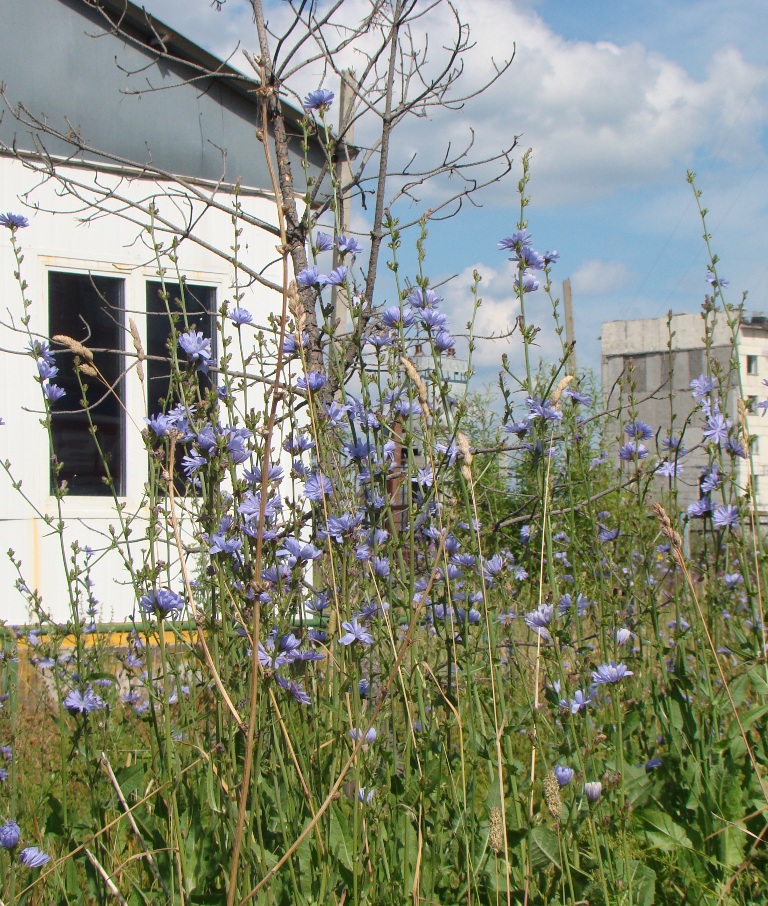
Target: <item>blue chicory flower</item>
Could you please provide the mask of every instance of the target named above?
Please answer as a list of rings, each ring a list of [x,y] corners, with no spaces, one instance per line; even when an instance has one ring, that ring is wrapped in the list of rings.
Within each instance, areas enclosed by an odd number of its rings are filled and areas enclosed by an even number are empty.
[[[393,337],[387,335],[375,334],[365,337],[365,345],[369,345],[373,347],[377,350],[393,345],[394,341]]]
[[[624,663],[615,664],[612,660],[610,663],[599,665],[596,671],[593,671],[592,676],[594,685],[611,684],[618,682],[625,677],[633,675],[632,671],[628,670]]]
[[[167,435],[171,429],[175,427],[172,419],[166,414],[159,413],[144,419],[150,430],[158,437],[162,437]]]
[[[318,391],[326,384],[327,380],[326,375],[318,371],[310,371],[305,375],[298,377],[296,381],[296,387],[301,390],[312,392]]]
[[[309,500],[316,502],[321,501],[324,497],[332,494],[334,489],[331,480],[320,472],[316,472],[309,475],[306,480],[304,487],[304,496]]]
[[[648,457],[648,450],[644,444],[633,441],[629,441],[619,448],[618,455],[619,459],[624,462],[632,462],[636,456],[638,460]]]
[[[71,713],[89,714],[102,709],[106,708],[106,702],[89,687],[83,692],[79,690],[71,690],[63,700],[64,707]]]
[[[569,388],[565,388],[562,395],[571,399],[574,403],[586,406],[592,405],[593,400],[591,396],[579,392]]]
[[[554,407],[549,401],[536,397],[529,397],[525,402],[530,414],[528,419],[532,420],[538,418],[554,423],[562,420],[563,416],[562,412]]]
[[[293,455],[315,448],[315,442],[309,434],[295,432],[283,442],[282,448],[287,452]]]
[[[29,220],[23,215],[8,212],[0,215],[0,226],[5,227],[12,231],[12,232],[18,229],[29,227]]]
[[[524,615],[524,620],[527,626],[536,633],[545,637],[547,636],[546,627],[548,627],[554,615],[554,605],[550,603],[541,605],[535,610]]]
[[[683,472],[684,468],[675,460],[664,460],[659,462],[655,470],[655,474],[661,477],[674,478]]]
[[[711,510],[711,501],[708,496],[704,496],[688,506],[687,511],[689,517],[698,517],[702,516]]]
[[[718,278],[713,271],[707,269],[706,276],[706,280],[711,286],[716,287],[725,287],[729,285],[729,280],[722,278]]]
[[[38,868],[44,865],[50,860],[50,856],[46,854],[37,847],[31,846],[23,849],[19,855],[20,862],[27,867],[32,868]]]
[[[385,326],[392,328],[399,327],[408,328],[414,323],[414,315],[412,309],[406,306],[401,309],[395,305],[382,311],[380,317]]]
[[[430,329],[435,328],[439,329],[448,324],[448,318],[446,314],[437,309],[431,308],[426,308],[421,311],[419,317],[424,327]]]
[[[414,288],[408,294],[405,301],[415,308],[421,310],[435,308],[444,299],[437,295],[433,290],[429,289]]]
[[[341,286],[346,280],[348,272],[348,267],[341,265],[333,270],[327,275],[319,275],[318,279],[318,283],[322,285],[330,285]]]
[[[139,610],[144,613],[155,613],[162,617],[174,612],[180,611],[183,607],[183,599],[176,593],[167,589],[161,588],[152,591],[142,596],[139,601]]]
[[[587,708],[595,699],[589,690],[586,693],[581,690],[575,690],[573,697],[569,700],[562,700],[560,703],[564,710],[567,708],[574,715]]]
[[[601,795],[602,789],[602,784],[598,781],[584,783],[584,792],[586,797],[590,803],[594,803],[598,801]]]
[[[310,112],[314,111],[323,112],[329,109],[335,97],[335,93],[327,89],[319,88],[309,93],[304,100],[303,104],[305,111]]]
[[[710,471],[705,471],[700,482],[699,488],[705,493],[708,494],[717,489],[720,484],[721,478],[718,465],[715,461]]]
[[[349,732],[349,736],[352,742],[357,742],[362,738],[366,743],[371,744],[377,739],[377,730],[372,726],[364,735],[362,730],[357,728],[352,728]]]
[[[211,340],[198,331],[190,330],[180,336],[178,342],[181,349],[187,356],[189,363],[193,365],[204,374],[207,374],[211,360],[212,353],[211,346]]]
[[[529,231],[522,229],[517,229],[511,236],[501,239],[498,244],[499,250],[511,250],[519,253],[523,248],[531,246],[532,242],[532,238]]]
[[[321,556],[321,551],[312,544],[303,542],[291,537],[289,537],[283,540],[283,546],[275,552],[275,556],[281,558],[286,558],[289,566],[293,566],[298,562],[304,562],[316,559]]]
[[[522,262],[526,268],[534,270],[543,270],[545,266],[545,262],[543,256],[533,248],[525,245],[520,251],[516,257],[510,260],[516,260]]]
[[[522,289],[523,294],[536,291],[539,287],[539,283],[529,271],[523,271],[522,276],[518,275],[514,277],[514,286],[516,290]]]
[[[732,424],[717,408],[707,416],[707,426],[703,431],[703,438],[718,444],[728,439],[728,431]]]
[[[652,427],[646,423],[636,420],[625,425],[624,430],[628,437],[631,437],[640,440],[649,439],[653,437],[654,433]]]
[[[0,847],[10,851],[18,845],[21,837],[21,833],[19,825],[15,821],[10,821],[0,827]]]
[[[50,402],[56,402],[66,395],[66,391],[58,385],[49,383],[45,383],[42,388],[45,396]]]
[[[251,312],[244,308],[237,306],[228,312],[228,316],[236,326],[239,326],[253,322],[253,316]]]
[[[632,633],[628,628],[622,627],[617,629],[615,634],[616,640],[618,645],[624,645],[631,639]]]
[[[320,275],[317,266],[310,266],[299,272],[296,276],[296,283],[300,286],[306,288],[320,284]]]
[[[297,354],[301,348],[306,348],[309,342],[309,335],[305,330],[300,337],[290,334],[286,335],[283,340],[283,355],[289,357]]]
[[[373,645],[373,638],[369,631],[364,626],[359,623],[356,617],[349,621],[342,622],[342,627],[346,632],[339,640],[340,644],[347,646],[354,644],[355,642],[359,642],[364,645]]]
[[[362,246],[352,237],[347,237],[342,235],[338,237],[338,248],[341,253],[349,253],[353,255],[360,254],[363,250]]]
[[[43,359],[37,359],[38,374],[42,380],[51,380],[57,376],[59,372],[58,367],[47,362]]]
[[[307,706],[311,704],[311,698],[298,681],[286,678],[278,674],[275,674],[275,682],[283,689],[291,694],[295,701],[299,704]]]
[[[454,348],[455,346],[455,338],[446,330],[440,329],[434,337],[434,344],[436,349],[440,352],[444,352]]]
[[[717,387],[717,381],[703,374],[697,378],[690,381],[690,387],[694,398],[702,398],[708,395]]]
[[[739,524],[739,511],[737,505],[718,505],[715,509],[712,516],[712,521],[715,526],[722,528],[731,528]]]

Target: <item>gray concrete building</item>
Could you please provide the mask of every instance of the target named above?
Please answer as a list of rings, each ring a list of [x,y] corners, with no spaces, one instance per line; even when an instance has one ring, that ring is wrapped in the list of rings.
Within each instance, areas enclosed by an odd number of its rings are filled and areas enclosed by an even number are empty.
[[[713,323],[710,314],[707,327],[702,313],[673,315],[661,318],[604,322],[601,337],[601,372],[604,401],[622,427],[631,420],[631,412],[654,429],[655,437],[644,441],[652,462],[673,458],[662,443],[670,435],[680,438],[688,452],[678,460],[683,469],[677,477],[678,509],[681,513],[701,496],[700,479],[709,464],[709,454],[702,432],[705,420],[692,391],[691,382],[708,375],[718,379],[718,389],[711,393],[722,401],[723,414],[735,424],[731,435],[747,448],[746,437],[750,437],[751,460],[733,456],[733,470],[739,487],[746,493],[750,478],[757,493],[758,510],[763,519],[768,512],[768,422],[759,403],[768,397],[763,380],[768,378],[768,315],[744,313],[734,333],[721,313]],[[668,477],[658,476],[659,492],[669,481]]]

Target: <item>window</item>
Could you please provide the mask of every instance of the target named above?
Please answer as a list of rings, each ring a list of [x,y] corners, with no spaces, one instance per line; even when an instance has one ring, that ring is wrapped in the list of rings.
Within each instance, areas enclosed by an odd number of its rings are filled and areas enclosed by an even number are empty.
[[[74,366],[74,355],[69,349],[57,349],[58,374],[54,381],[65,390],[65,396],[51,405],[52,419],[53,452],[61,468],[57,475],[51,470],[51,484],[66,482],[69,494],[79,496],[126,496],[126,432],[124,364],[122,352],[124,340],[125,280],[121,278],[57,271],[48,271],[49,336],[63,335],[78,341],[93,351],[95,365],[101,377],[79,374],[87,390],[87,409],[80,404],[83,396]],[[171,317],[180,333],[194,328],[213,340],[215,336],[216,288],[188,284],[166,283],[164,295],[162,283],[149,280],[143,290],[146,299],[147,337],[146,347],[147,403],[149,415],[165,411],[177,402],[168,399],[170,392],[169,342],[172,335]],[[199,373],[201,390],[211,386],[211,378]],[[177,458],[183,456],[185,450],[177,449]]]
[[[758,399],[756,395],[749,395],[747,399],[747,411],[752,414],[756,413],[757,409],[757,403]]]
[[[102,378],[79,375],[87,389],[87,409],[80,404],[83,394],[73,366],[75,356],[67,350],[57,351],[59,373],[54,381],[66,391],[66,396],[51,405],[52,414],[51,425],[54,455],[61,468],[57,476],[51,471],[51,484],[66,482],[70,495],[99,496],[124,493],[125,475],[125,429],[123,399],[122,323],[124,304],[124,280],[117,278],[51,271],[48,275],[49,315],[49,334],[68,336],[93,350],[95,364]]]
[[[175,318],[177,331],[183,334],[188,328],[200,331],[212,340],[212,349],[215,338],[216,288],[184,283],[183,288],[178,284],[165,283],[165,299],[163,295],[163,286],[160,282],[149,281],[146,286],[147,326],[147,395],[148,414],[152,415],[172,408],[175,402],[168,400],[170,389],[170,366],[168,362],[157,360],[169,357],[169,342],[172,334],[170,317]],[[201,388],[210,386],[210,379],[200,373]],[[186,324],[182,313],[186,311]]]
[[[758,373],[758,355],[747,355],[747,374],[756,376]]]

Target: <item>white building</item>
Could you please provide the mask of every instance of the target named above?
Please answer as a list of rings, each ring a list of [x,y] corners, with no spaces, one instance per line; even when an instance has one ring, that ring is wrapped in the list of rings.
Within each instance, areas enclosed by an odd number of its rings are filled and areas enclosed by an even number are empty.
[[[690,452],[681,460],[684,470],[678,479],[680,510],[700,497],[699,480],[708,460],[702,440],[702,417],[700,413],[690,418],[696,404],[690,382],[707,373],[705,323],[701,314],[679,314],[666,318],[613,321],[602,324],[602,387],[607,408],[621,413],[622,423],[628,421],[631,397],[639,418],[656,430],[659,443],[670,433],[683,438],[683,444]],[[768,397],[768,389],[762,382],[768,378],[768,318],[760,314],[743,315],[735,335],[720,313],[710,336],[710,361],[715,362],[724,378],[726,415],[738,426],[743,417],[747,435],[752,436],[752,481],[757,493],[759,513],[768,513],[768,420],[757,404]],[[750,462],[736,456],[737,482],[745,490],[750,476]]]
[[[26,599],[13,588],[18,578],[41,597],[43,609],[58,621],[68,619],[69,607],[60,541],[44,518],[58,519],[51,451],[40,421],[44,406],[34,358],[29,355],[23,296],[29,301],[29,330],[36,341],[59,333],[87,343],[112,390],[90,381],[89,400],[101,443],[125,514],[141,513],[148,464],[140,431],[163,395],[168,316],[158,294],[158,262],[152,242],[161,241],[167,254],[172,233],[162,228],[170,223],[180,237],[177,274],[166,254],[161,261],[171,299],[178,294],[181,274],[197,328],[211,337],[214,314],[232,297],[233,266],[213,249],[229,249],[235,241],[230,211],[236,195],[242,207],[240,257],[265,283],[240,275],[249,286],[242,302],[264,326],[280,299],[269,287],[269,262],[276,259],[275,207],[263,150],[255,136],[258,108],[252,85],[231,69],[124,0],[101,0],[98,8],[85,0],[27,0],[3,5],[0,52],[6,109],[0,122],[0,210],[26,215],[30,225],[16,234],[24,256],[20,274],[27,287],[21,292],[8,231],[0,230],[0,341],[2,376],[0,383],[0,459],[9,463],[8,475],[0,475],[0,622],[23,623],[30,617]],[[134,612],[136,596],[113,554],[100,558],[113,526],[119,530],[113,499],[79,399],[70,353],[57,352],[60,373],[54,380],[68,392],[53,414],[53,454],[65,464],[59,478],[69,485],[60,514],[66,522],[64,553],[70,557],[72,544],[95,548],[93,574],[104,620],[124,620]],[[131,322],[147,355],[143,383],[137,372]],[[96,216],[88,203],[98,198],[102,210],[122,211],[123,216]],[[159,227],[155,238],[145,228],[153,218]],[[9,548],[20,563],[20,574],[5,553]],[[120,34],[110,27],[109,17],[120,22]],[[198,242],[183,238],[192,226]],[[287,109],[294,126],[301,113]],[[298,141],[292,152],[298,165]]]

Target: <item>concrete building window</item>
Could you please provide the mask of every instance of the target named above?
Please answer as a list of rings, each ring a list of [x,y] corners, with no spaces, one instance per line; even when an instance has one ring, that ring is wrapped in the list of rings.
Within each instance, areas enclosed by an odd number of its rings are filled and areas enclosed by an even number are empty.
[[[747,374],[756,376],[758,373],[758,355],[747,355]]]
[[[61,468],[57,475],[51,469],[51,484],[66,482],[69,494],[81,496],[109,496],[114,492],[123,496],[125,481],[125,439],[122,337],[124,303],[124,279],[56,271],[48,271],[49,336],[64,335],[80,342],[93,350],[100,378],[79,374],[83,384],[87,386],[87,408],[82,407],[83,392],[73,366],[75,356],[67,350],[57,351],[58,374],[54,382],[65,390],[65,397],[51,404],[52,414],[51,425],[54,455]]]
[[[48,296],[49,336],[64,335],[82,343],[94,352],[94,358],[100,377],[79,375],[87,389],[87,409],[80,404],[83,395],[74,366],[74,354],[66,349],[58,349],[56,354],[59,370],[54,382],[65,390],[65,395],[51,405],[52,415],[51,424],[54,461],[62,466],[58,474],[51,470],[51,486],[65,482],[70,495],[87,497],[126,496],[126,445],[124,356],[126,281],[122,278],[52,270],[48,274]],[[172,334],[171,317],[175,319],[178,332],[195,329],[215,340],[216,291],[214,287],[188,284],[166,283],[164,288],[158,281],[147,281],[145,288],[146,309],[147,409],[150,415],[164,411],[174,405],[175,399],[166,405],[170,392],[169,342]],[[201,389],[208,389],[211,377],[199,374]],[[181,314],[183,297],[187,320]]]
[[[212,340],[213,358],[216,358],[215,339],[216,291],[213,287],[183,283],[183,288],[177,283],[162,283],[149,280],[146,285],[147,329],[147,375],[148,413],[152,415],[172,408],[173,402],[167,404],[170,388],[170,366],[167,360],[169,356],[169,342],[172,336],[171,317],[175,322],[177,331],[183,334],[188,328],[200,331]],[[210,378],[199,373],[201,387],[210,387]],[[186,324],[181,311],[186,310]]]
[[[749,395],[747,398],[747,408],[748,412],[754,414],[757,410],[757,403],[758,399],[756,395]]]

